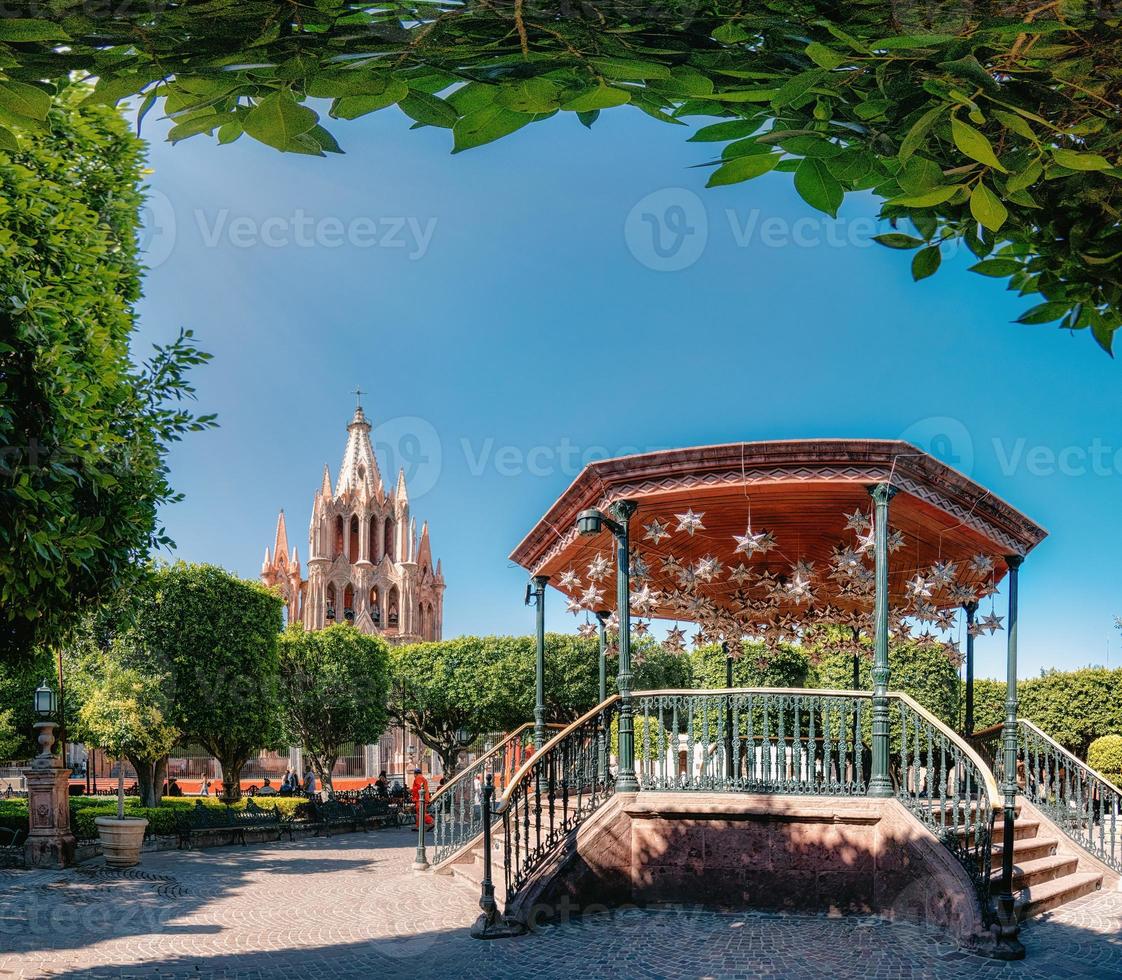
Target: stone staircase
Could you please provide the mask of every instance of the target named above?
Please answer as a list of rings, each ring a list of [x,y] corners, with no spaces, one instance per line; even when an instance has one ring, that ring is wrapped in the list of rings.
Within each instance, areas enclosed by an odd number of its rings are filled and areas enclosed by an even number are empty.
[[[452,863],[444,867],[439,873],[450,875],[470,885],[478,894],[483,879],[484,867],[484,858],[483,841],[479,840]],[[505,903],[505,872],[503,839],[501,834],[495,834],[492,839],[492,881],[495,891],[495,897],[501,909]]]
[[[1059,833],[1047,822],[1027,813],[1018,806],[1015,812],[1013,853],[1014,863],[1012,884],[1018,921],[1042,914],[1102,888],[1104,874],[1078,855],[1071,846],[1062,846]],[[1003,849],[1001,841],[1002,824],[1000,816],[995,825],[991,864],[991,894],[996,894],[1001,885]]]

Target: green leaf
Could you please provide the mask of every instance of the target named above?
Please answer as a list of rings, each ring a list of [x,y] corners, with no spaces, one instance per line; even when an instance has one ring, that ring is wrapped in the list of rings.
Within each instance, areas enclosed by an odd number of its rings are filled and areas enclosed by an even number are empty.
[[[495,140],[519,129],[531,122],[533,117],[527,114],[513,111],[500,105],[492,105],[466,115],[457,121],[453,127],[454,145],[453,152],[457,153]]]
[[[561,108],[568,111],[583,112],[610,108],[628,103],[631,97],[626,90],[601,84],[594,87],[580,91],[567,91],[563,97],[567,99],[562,103]]]
[[[239,120],[236,118],[221,125],[218,131],[217,136],[218,144],[223,145],[234,142],[242,136],[244,131]]]
[[[1069,309],[1068,303],[1049,301],[1032,307],[1018,318],[1015,322],[1032,325],[1052,322],[1062,317]]]
[[[987,276],[998,278],[1005,278],[1024,269],[1021,263],[1013,259],[1001,257],[986,259],[970,267],[971,271]]]
[[[51,96],[41,88],[21,82],[3,79],[0,83],[0,107],[15,115],[41,121],[46,120],[51,104]]]
[[[218,127],[230,123],[239,123],[238,118],[231,113],[220,114],[210,111],[187,119],[175,125],[168,131],[167,140],[173,144],[181,140],[204,132],[209,133]]]
[[[339,98],[351,96],[380,96],[388,90],[399,91],[406,84],[383,71],[376,72],[359,69],[338,69],[323,72],[310,78],[307,84],[307,92],[309,96],[319,98]],[[405,92],[397,97],[403,97]]]
[[[1026,188],[1036,182],[1043,173],[1043,166],[1039,161],[1033,160],[1019,173],[1013,175],[1006,181],[1006,190],[1010,193]]]
[[[454,107],[438,96],[423,92],[412,88],[409,94],[398,101],[401,111],[420,124],[452,129],[459,117]]]
[[[700,128],[689,137],[688,142],[703,142],[722,141],[751,136],[759,129],[759,122],[754,119],[737,119],[716,123]]]
[[[971,192],[969,204],[971,213],[976,220],[987,229],[994,232],[998,231],[1004,223],[1008,216],[1008,212],[1001,200],[983,183],[979,181]]]
[[[600,110],[578,111],[577,116],[582,125],[589,129],[598,118]]]
[[[822,81],[828,72],[821,69],[812,69],[794,76],[782,85],[774,95],[771,101],[774,106],[780,107],[796,102]]]
[[[1052,151],[1052,156],[1056,163],[1071,170],[1082,171],[1098,171],[1111,169],[1113,165],[1101,155],[1094,153],[1073,151],[1069,149],[1057,148]]]
[[[736,157],[719,167],[710,177],[706,186],[711,187],[736,183],[757,177],[775,168],[781,158],[780,154],[771,153],[762,155],[750,155]]]
[[[830,70],[838,67],[850,60],[819,42],[812,42],[804,49],[807,56],[822,69]]]
[[[387,107],[405,98],[411,93],[405,82],[395,79],[378,95],[345,96],[336,99],[333,103],[329,114],[333,117],[350,120]]]
[[[860,149],[852,149],[827,159],[827,164],[832,174],[840,181],[851,184],[861,180],[873,170],[873,159],[871,155]]]
[[[1037,136],[1024,118],[1016,114],[994,109],[991,114],[1008,129],[1035,143],[1039,142]]]
[[[1108,354],[1113,357],[1112,345],[1114,334],[1117,328],[1106,325],[1101,317],[1096,317],[1091,324],[1091,333],[1098,345]]]
[[[801,161],[795,171],[794,182],[796,190],[805,201],[813,207],[834,217],[844,197],[844,191],[841,185],[831,173],[825,161],[818,159],[808,158]]]
[[[589,58],[590,64],[609,79],[625,81],[644,81],[648,79],[667,79],[671,77],[669,68],[663,64],[626,59],[610,58]]]
[[[938,245],[931,245],[916,252],[911,263],[911,272],[915,282],[930,276],[939,268],[941,261],[941,253]]]
[[[560,103],[561,86],[546,79],[536,77],[522,80],[510,87],[501,89],[495,97],[495,102],[499,105],[514,111],[531,114],[549,112],[558,108]]]
[[[18,140],[14,133],[10,130],[4,127],[0,126],[0,150],[11,152],[17,152],[20,148]]]
[[[944,185],[918,194],[903,196],[891,199],[885,202],[889,205],[907,207],[932,207],[943,203],[950,199],[958,189],[960,185]]]
[[[245,132],[258,141],[282,150],[287,150],[295,138],[307,132],[317,124],[317,115],[313,110],[301,105],[287,92],[276,92],[264,97],[240,120]]]
[[[904,250],[918,248],[924,244],[924,240],[902,233],[897,233],[893,232],[874,236],[873,240],[889,248]]]
[[[958,149],[968,157],[1004,173],[1008,171],[997,158],[990,142],[986,136],[978,130],[956,117],[952,117],[951,122],[952,137]]]
[[[927,34],[923,35],[900,35],[887,37],[871,42],[870,47],[874,50],[899,50],[928,47],[938,47],[954,40],[954,35],[944,34]]]
[[[939,105],[924,113],[914,122],[902,141],[898,154],[899,161],[903,164],[924,144],[925,138],[935,122],[947,109],[947,105]]]
[[[16,43],[42,41],[63,41],[70,40],[70,35],[58,24],[44,19],[26,18],[0,19],[0,41]]]

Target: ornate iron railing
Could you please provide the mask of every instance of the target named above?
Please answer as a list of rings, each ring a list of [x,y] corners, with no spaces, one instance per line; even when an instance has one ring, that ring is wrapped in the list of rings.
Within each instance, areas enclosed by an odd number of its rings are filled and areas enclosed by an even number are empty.
[[[1020,792],[1051,819],[1065,834],[1087,851],[1116,871],[1122,871],[1122,790],[1058,743],[1030,721],[1017,719],[1017,781]],[[1003,747],[1003,725],[996,725],[973,734],[968,738],[991,766],[998,781],[1005,779],[1005,761]]]
[[[519,770],[509,784],[494,812],[502,820],[503,834],[502,844],[507,905],[559,843],[614,795],[615,776],[603,762],[600,751],[602,740],[609,733],[618,708],[619,695],[614,695],[557,734]]]
[[[640,691],[633,696],[636,774],[642,791],[731,792],[860,797],[866,794],[871,773],[872,699],[870,692],[782,689]],[[896,796],[958,858],[975,887],[985,917],[992,917],[989,888],[993,819],[1000,801],[997,783],[981,757],[953,731],[905,694],[890,693],[891,774]],[[612,726],[619,706],[616,695],[550,740],[514,777],[494,812],[502,818],[507,902],[511,901],[559,843],[614,794],[614,776],[599,750],[616,739]]]
[[[521,766],[533,740],[534,723],[527,723],[507,735],[493,747],[454,776],[434,793],[429,803],[429,811],[434,821],[433,834],[434,864],[441,864],[476,839],[483,830],[483,791],[486,778],[490,774],[496,791],[504,786]],[[559,730],[561,725],[548,725],[552,732]]]

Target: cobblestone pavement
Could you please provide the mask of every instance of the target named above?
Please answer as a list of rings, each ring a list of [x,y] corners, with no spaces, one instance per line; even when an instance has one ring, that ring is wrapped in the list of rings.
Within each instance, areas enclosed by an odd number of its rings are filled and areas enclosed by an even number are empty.
[[[117,873],[93,864],[62,872],[0,871],[0,976],[259,978],[271,976],[445,978],[707,978],[711,977],[962,978],[1122,977],[1122,894],[1100,892],[1023,931],[1029,957],[1022,963],[1000,963],[963,952],[945,937],[914,926],[887,924],[879,920],[633,909],[578,918],[516,939],[477,942],[466,932],[477,911],[475,890],[460,880],[412,873],[413,837],[407,830],[386,831],[254,846],[146,854],[141,867]]]

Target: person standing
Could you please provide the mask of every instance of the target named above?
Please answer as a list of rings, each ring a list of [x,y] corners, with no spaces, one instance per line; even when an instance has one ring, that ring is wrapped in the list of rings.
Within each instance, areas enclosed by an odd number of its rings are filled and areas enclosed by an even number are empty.
[[[426,803],[430,798],[429,788],[420,768],[414,768],[414,778],[411,788],[411,793],[416,813],[415,829],[419,829],[421,817],[421,807],[420,798],[423,789]],[[426,828],[432,827],[434,821],[426,806],[424,817]]]
[[[317,792],[317,785],[315,772],[309,763],[304,776],[303,787],[305,795],[309,798],[315,797]]]

